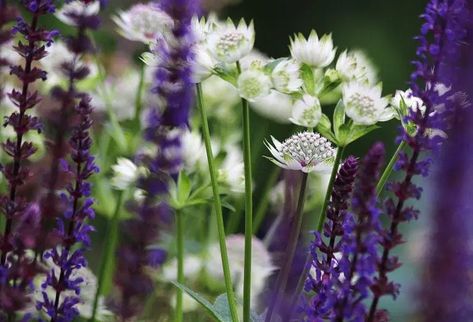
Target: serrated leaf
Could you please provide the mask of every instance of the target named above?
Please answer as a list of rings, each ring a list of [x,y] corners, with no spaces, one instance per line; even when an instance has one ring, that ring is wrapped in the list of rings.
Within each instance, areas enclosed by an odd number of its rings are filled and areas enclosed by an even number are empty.
[[[345,122],[345,108],[342,100],[339,100],[334,110],[333,117],[333,126],[335,135],[338,139],[339,135],[339,129]]]
[[[187,287],[186,286],[174,281],[171,281],[172,284],[190,296],[196,301],[216,320],[220,322],[231,322],[231,320],[226,319],[224,315],[223,317],[220,312],[216,309],[216,307],[201,295]]]
[[[381,127],[375,125],[367,126],[359,125],[355,125],[351,128],[350,135],[346,144],[349,144],[353,142],[367,134]]]
[[[182,205],[186,205],[186,203],[190,195],[191,191],[191,185],[192,187],[191,181],[189,177],[185,172],[181,171],[179,174],[178,178],[177,189],[177,196],[178,202]]]
[[[315,96],[315,78],[314,73],[311,67],[303,63],[300,70],[300,74],[303,81],[306,92],[310,94]]]

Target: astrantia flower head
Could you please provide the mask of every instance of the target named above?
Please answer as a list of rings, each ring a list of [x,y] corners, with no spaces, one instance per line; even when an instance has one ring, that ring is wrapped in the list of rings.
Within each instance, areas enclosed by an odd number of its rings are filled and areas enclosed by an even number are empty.
[[[61,9],[56,12],[56,17],[64,23],[73,26],[77,26],[77,21],[73,17],[84,16],[93,16],[98,14],[100,10],[100,1],[96,0],[96,1],[83,2],[83,1],[76,0],[64,4]]]
[[[320,102],[317,97],[307,94],[305,94],[301,99],[295,102],[293,108],[292,112],[292,116],[289,120],[294,124],[302,126],[309,128],[313,128],[317,126],[321,118],[322,114]]]
[[[376,77],[376,73],[374,69],[364,56],[363,52],[357,51],[349,52],[345,50],[338,58],[336,65],[336,69],[342,81],[354,81],[367,82],[371,84],[375,83]]]
[[[346,115],[350,117],[355,124],[366,125],[373,125],[380,121],[388,121],[394,117],[394,113],[391,108],[387,108],[388,102],[387,98],[381,96],[382,92],[382,85],[380,84],[373,87],[367,83],[355,82],[351,82],[343,86],[342,91],[343,102],[345,106]]]
[[[273,146],[268,142],[265,143],[274,158],[268,158],[275,164],[283,168],[291,170],[299,170],[308,173],[314,171],[328,171],[335,155],[335,150],[326,138],[317,133],[307,131],[292,135],[292,136],[281,143],[273,137],[272,138]]]
[[[252,102],[251,107],[259,114],[267,118],[279,123],[288,124],[292,112],[293,100],[291,96],[280,92],[275,90],[271,90],[269,94],[265,96],[258,98]]]
[[[127,39],[135,41],[140,41],[144,43],[149,44],[155,41],[161,36],[169,32],[173,25],[174,24],[172,18],[162,10],[154,3],[147,4],[136,4],[126,11],[120,11],[118,15],[113,18],[114,22],[118,25],[120,34]]]
[[[237,83],[240,95],[242,97],[250,101],[253,101],[258,98],[265,96],[269,94],[272,87],[271,79],[263,70],[257,69],[249,69],[240,74]]]
[[[255,39],[255,34],[253,22],[251,22],[248,26],[242,18],[237,26],[233,23],[231,19],[228,19],[226,23],[218,25],[216,29],[208,36],[208,43],[209,49],[212,55],[219,61],[223,63],[235,63],[250,53],[253,48]]]
[[[144,174],[144,169],[139,167],[134,163],[130,160],[126,158],[118,158],[116,164],[112,166],[113,174],[111,181],[113,187],[118,190],[126,190],[134,184],[138,178],[140,174]]]
[[[277,64],[273,70],[271,76],[275,89],[283,93],[287,93],[287,94],[295,92],[299,90],[303,83],[300,77],[300,65],[295,61],[291,59],[287,59]]]
[[[312,30],[307,40],[302,34],[295,35],[291,40],[290,51],[293,58],[297,61],[308,65],[314,67],[322,68],[328,66],[334,59],[336,51],[334,48],[331,34],[323,35],[320,39],[314,29]]]

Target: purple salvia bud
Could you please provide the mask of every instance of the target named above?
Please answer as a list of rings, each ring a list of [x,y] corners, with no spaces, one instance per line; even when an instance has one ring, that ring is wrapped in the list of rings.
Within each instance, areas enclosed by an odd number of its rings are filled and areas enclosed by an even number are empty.
[[[49,260],[55,266],[59,268],[59,276],[54,266],[48,273],[46,279],[42,285],[43,291],[43,300],[37,302],[37,309],[43,312],[53,321],[72,321],[78,314],[77,305],[80,301],[80,287],[83,282],[82,278],[75,277],[75,273],[88,265],[83,254],[90,245],[89,233],[94,229],[89,223],[94,217],[93,201],[90,197],[90,185],[86,180],[92,175],[99,171],[89,150],[91,146],[90,129],[92,124],[91,117],[92,109],[90,105],[90,99],[87,95],[83,94],[76,108],[80,123],[74,128],[70,139],[71,153],[69,171],[69,175],[74,178],[74,182],[65,187],[68,192],[65,201],[67,207],[62,218],[58,218],[57,234],[60,238],[62,244],[44,253],[44,259]],[[65,295],[64,291],[75,295]],[[74,157],[81,154],[80,158]],[[50,297],[51,291],[54,296]]]
[[[414,135],[407,133],[403,130],[398,140],[404,140],[412,150],[408,157],[407,153],[401,153],[395,169],[406,173],[403,179],[388,184],[388,189],[394,196],[385,202],[385,211],[390,221],[389,227],[385,228],[381,233],[383,237],[381,243],[383,250],[378,267],[378,274],[371,288],[373,297],[367,322],[374,322],[380,297],[390,295],[395,298],[399,292],[399,285],[389,280],[387,274],[396,269],[401,265],[397,257],[390,255],[391,250],[403,242],[402,236],[399,230],[399,224],[410,220],[418,216],[418,211],[405,203],[410,199],[420,199],[422,188],[413,183],[413,178],[419,175],[426,176],[431,163],[430,159],[423,157],[423,153],[437,150],[444,140],[444,136],[437,134],[448,130],[452,113],[457,108],[453,97],[457,95],[451,87],[456,80],[458,68],[458,56],[466,35],[466,27],[469,22],[469,13],[471,9],[464,0],[431,0],[426,8],[425,13],[421,16],[424,20],[418,39],[417,60],[413,62],[415,69],[411,76],[411,87],[413,91],[413,95],[421,99],[426,107],[424,112],[414,108],[406,120],[416,126],[416,131]]]
[[[18,110],[5,118],[4,125],[12,127],[16,133],[15,139],[10,139],[2,144],[3,150],[12,158],[11,162],[5,165],[2,169],[8,184],[8,194],[0,197],[0,210],[6,217],[5,230],[0,238],[0,268],[2,277],[0,281],[0,320],[14,320],[18,312],[27,306],[30,300],[29,295],[31,285],[34,277],[40,270],[36,262],[26,256],[26,251],[34,247],[37,240],[37,233],[39,226],[39,213],[37,205],[29,203],[21,194],[20,189],[32,175],[26,161],[36,152],[36,147],[24,137],[29,131],[41,129],[40,120],[28,114],[29,110],[35,107],[40,101],[38,94],[30,88],[33,82],[46,79],[46,72],[35,66],[37,62],[47,55],[46,46],[52,42],[55,32],[43,29],[39,25],[39,21],[42,16],[54,12],[55,8],[51,0],[24,0],[20,2],[31,14],[31,23],[27,23],[23,18],[19,17],[13,31],[21,34],[22,38],[14,49],[24,60],[24,64],[10,67],[10,73],[18,77],[22,90],[13,90],[7,95]],[[9,15],[8,11],[2,12],[6,2],[2,1],[0,19],[5,19],[5,15]]]
[[[364,159],[360,168],[357,173],[357,177],[352,197],[350,211],[346,214],[343,226],[344,233],[339,247],[342,253],[338,264],[340,276],[335,282],[334,287],[336,294],[333,306],[334,313],[329,320],[339,322],[346,321],[364,321],[367,310],[363,302],[369,295],[369,289],[373,282],[378,259],[377,249],[380,239],[378,232],[380,228],[380,223],[379,219],[380,211],[377,207],[376,185],[379,179],[385,153],[383,144],[377,143],[370,150]]]
[[[319,319],[329,318],[334,316],[334,305],[336,302],[336,293],[334,287],[338,283],[341,273],[336,254],[341,252],[340,245],[341,247],[340,237],[344,235],[343,225],[355,178],[358,167],[358,160],[350,155],[342,165],[336,177],[331,195],[331,200],[328,206],[327,213],[327,221],[324,226],[323,230],[323,234],[315,232],[314,240],[310,246],[310,253],[312,258],[310,264],[313,269],[314,274],[309,274],[305,284],[305,291],[308,293],[303,305],[304,312],[306,321],[313,321]]]
[[[115,281],[117,291],[111,300],[113,309],[121,320],[131,320],[142,311],[146,299],[153,291],[153,282],[143,267],[147,265],[158,266],[164,262],[165,256],[164,251],[151,250],[147,247],[158,242],[160,227],[168,222],[171,210],[166,203],[157,201],[158,197],[168,192],[168,182],[180,169],[182,165],[181,144],[181,130],[187,125],[193,98],[194,89],[192,79],[193,37],[191,27],[192,16],[196,14],[198,0],[162,0],[158,5],[173,19],[174,23],[167,38],[159,40],[156,50],[160,56],[160,61],[155,72],[152,92],[159,96],[160,106],[151,106],[147,120],[147,127],[145,131],[145,139],[156,146],[159,153],[149,159],[143,160],[150,173],[147,177],[140,180],[140,186],[146,193],[145,199],[141,204],[134,207],[137,217],[126,222],[125,229],[127,242],[121,246],[118,252],[118,260]]]

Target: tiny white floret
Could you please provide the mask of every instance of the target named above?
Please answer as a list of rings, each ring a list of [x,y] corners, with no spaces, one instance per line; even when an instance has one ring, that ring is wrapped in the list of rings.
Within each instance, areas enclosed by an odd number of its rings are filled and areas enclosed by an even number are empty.
[[[258,98],[265,96],[269,94],[272,86],[271,78],[265,73],[261,70],[257,69],[249,69],[240,74],[237,83],[240,96],[248,100],[249,101],[253,101]]]
[[[299,62],[317,68],[322,68],[327,66],[334,60],[336,51],[334,48],[331,34],[323,35],[320,39],[314,29],[312,30],[307,40],[302,34],[298,34],[291,38],[290,51],[293,58]]]
[[[300,76],[300,64],[295,61],[291,59],[286,59],[276,65],[272,72],[271,76],[275,89],[283,93],[292,93],[297,91],[301,88],[303,84],[302,80]]]

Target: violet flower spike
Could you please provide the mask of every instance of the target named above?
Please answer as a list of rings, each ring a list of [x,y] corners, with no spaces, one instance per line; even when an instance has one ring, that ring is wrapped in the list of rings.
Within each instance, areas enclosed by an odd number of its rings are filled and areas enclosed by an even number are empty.
[[[439,135],[431,136],[432,131],[444,132],[448,130],[451,116],[454,109],[454,96],[449,91],[443,92],[442,87],[448,88],[455,80],[458,61],[458,55],[466,34],[465,27],[468,23],[468,9],[465,0],[431,0],[422,16],[425,21],[421,29],[421,35],[417,38],[419,45],[417,52],[418,59],[413,62],[416,69],[411,76],[411,87],[413,91],[413,95],[421,99],[426,107],[424,113],[419,109],[413,109],[405,122],[410,122],[416,126],[416,131],[414,135],[408,133],[403,129],[401,135],[397,140],[405,140],[412,151],[409,157],[406,153],[401,153],[395,167],[396,171],[401,171],[406,174],[402,180],[388,184],[388,188],[394,196],[385,202],[385,211],[390,220],[390,225],[382,233],[382,241],[383,253],[378,264],[378,274],[371,288],[374,295],[367,321],[372,322],[387,313],[377,309],[380,297],[390,295],[395,298],[399,292],[399,285],[389,280],[387,274],[398,268],[401,264],[397,257],[390,255],[391,250],[402,242],[402,236],[398,230],[400,224],[408,221],[417,217],[419,211],[413,207],[404,205],[410,199],[417,199],[421,197],[422,189],[412,182],[413,178],[419,175],[428,176],[431,160],[427,157],[423,158],[422,153],[438,149],[445,137]]]
[[[373,146],[365,157],[357,174],[350,210],[345,217],[343,225],[343,235],[340,246],[342,253],[338,266],[340,270],[340,278],[335,282],[336,301],[333,305],[334,315],[329,319],[336,322],[350,321],[365,322],[367,310],[363,302],[370,295],[370,286],[374,283],[373,279],[376,271],[378,259],[378,245],[381,239],[379,234],[380,224],[379,217],[381,212],[377,207],[376,184],[379,178],[385,155],[384,147],[380,142]]]
[[[32,91],[30,86],[38,80],[46,80],[47,73],[34,65],[47,55],[47,46],[51,44],[57,32],[44,29],[39,26],[39,21],[41,17],[54,12],[55,8],[51,0],[24,0],[20,2],[26,10],[30,11],[32,17],[31,23],[26,22],[22,17],[17,17],[13,32],[21,34],[24,40],[20,40],[14,49],[24,60],[24,65],[10,66],[10,73],[18,78],[21,85],[21,90],[13,89],[7,96],[18,110],[5,118],[3,126],[11,126],[16,133],[16,138],[7,140],[1,145],[5,152],[12,159],[11,163],[4,165],[2,171],[8,184],[8,194],[0,196],[0,209],[6,218],[5,232],[0,237],[0,319],[15,319],[17,314],[30,302],[29,294],[33,279],[40,270],[36,262],[25,256],[26,251],[34,248],[37,238],[40,214],[37,205],[26,200],[19,192],[19,188],[25,184],[30,176],[30,169],[25,163],[37,151],[33,143],[25,140],[24,136],[30,131],[41,131],[41,123],[39,118],[29,115],[28,111],[36,106],[41,100],[37,91]],[[3,12],[5,4],[2,0],[2,20],[8,12]]]
[[[118,252],[118,260],[115,278],[115,283],[117,290],[115,297],[111,299],[112,308],[122,321],[128,320],[141,312],[146,298],[154,290],[154,283],[143,268],[147,264],[155,267],[161,265],[167,256],[164,250],[148,247],[158,241],[160,228],[169,222],[171,210],[165,202],[157,201],[158,197],[167,193],[169,180],[178,173],[182,165],[181,144],[181,133],[183,128],[187,126],[193,99],[194,89],[192,80],[193,36],[191,28],[191,20],[197,11],[197,0],[162,0],[159,5],[175,22],[167,38],[159,39],[155,50],[161,59],[155,72],[152,92],[159,97],[161,106],[152,106],[149,111],[145,133],[145,139],[156,146],[159,153],[150,158],[144,158],[144,165],[149,169],[150,175],[140,179],[140,188],[147,194],[141,204],[134,207],[137,216],[126,223],[127,242],[122,245]]]
[[[337,254],[341,252],[341,238],[344,234],[343,224],[351,195],[353,185],[358,167],[358,161],[354,156],[349,156],[342,165],[336,177],[331,195],[331,200],[327,209],[327,220],[324,225],[323,234],[316,232],[314,234],[314,239],[310,246],[310,253],[312,258],[310,263],[315,273],[308,275],[305,284],[305,291],[307,294],[307,299],[303,298],[303,309],[306,321],[321,321],[325,318],[333,317],[334,313],[333,309],[336,302],[336,296],[335,287],[339,280],[341,272],[337,258]]]
[[[43,300],[37,302],[37,309],[48,315],[52,322],[72,321],[79,313],[76,306],[80,301],[80,284],[84,281],[80,278],[74,277],[74,272],[86,266],[87,262],[83,254],[90,246],[90,239],[89,235],[93,228],[88,222],[96,217],[92,207],[94,202],[91,196],[91,188],[88,179],[99,170],[95,163],[94,158],[90,153],[92,142],[89,132],[92,124],[90,98],[84,94],[76,107],[76,111],[79,117],[79,123],[75,129],[69,142],[72,149],[70,163],[63,162],[64,169],[73,176],[75,182],[70,184],[66,187],[67,193],[62,196],[67,208],[62,218],[58,220],[57,230],[62,239],[62,245],[46,252],[44,258],[53,262],[59,269],[59,275],[56,269],[51,269],[42,285]],[[56,291],[54,297],[50,298],[47,292],[48,287]]]

